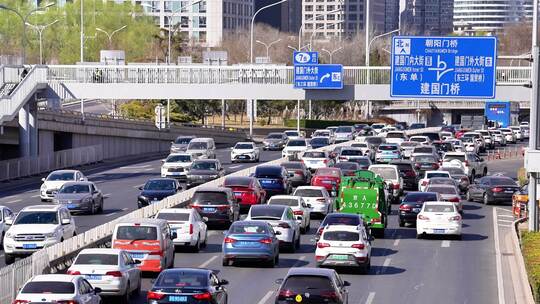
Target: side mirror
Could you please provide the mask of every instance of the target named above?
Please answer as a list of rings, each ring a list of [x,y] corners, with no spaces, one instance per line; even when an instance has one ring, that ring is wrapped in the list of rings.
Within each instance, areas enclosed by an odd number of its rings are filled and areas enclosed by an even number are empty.
[[[294,173],[288,173],[288,177],[292,177],[290,178],[294,177]]]
[[[139,190],[143,190],[143,186],[139,186],[138,188]]]
[[[161,161],[162,164],[166,162],[165,161],[167,160],[163,159]]]
[[[480,158],[480,161],[483,162],[486,160],[484,158]]]
[[[344,288],[345,287],[351,286],[350,282],[346,281],[344,281],[343,284]]]
[[[69,219],[62,219],[61,222],[62,225],[69,225],[71,222],[71,220]]]
[[[275,284],[281,285],[283,283],[284,279],[282,278],[278,279],[275,281]]]
[[[283,234],[279,231],[275,231],[275,235],[280,235]]]
[[[230,147],[230,150],[234,150],[234,147]]]
[[[101,293],[102,291],[102,289],[98,287],[94,288],[94,293],[97,294]]]
[[[219,282],[219,285],[228,285],[229,283],[227,280],[223,279],[222,278]]]
[[[172,240],[177,238],[178,236],[176,232],[173,232],[170,237],[171,239]]]
[[[8,225],[8,226],[13,224],[13,219],[11,218],[6,218],[5,220],[5,224]]]
[[[308,203],[307,206],[307,208],[312,208],[312,205]]]
[[[82,177],[78,180],[81,181],[85,181],[85,179],[86,178]]]
[[[142,263],[142,261],[140,260],[134,260],[134,263],[132,264],[138,265]]]
[[[202,217],[202,221],[205,223],[208,222],[209,218],[208,220],[208,217]]]
[[[45,178],[41,178],[41,181],[44,182],[45,182],[46,179]]]

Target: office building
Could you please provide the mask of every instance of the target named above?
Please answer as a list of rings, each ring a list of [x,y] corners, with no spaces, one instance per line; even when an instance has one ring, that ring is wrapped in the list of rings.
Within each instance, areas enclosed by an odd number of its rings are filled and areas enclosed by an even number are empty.
[[[453,18],[454,0],[406,0],[405,7],[401,17],[401,27],[402,33],[421,35],[446,35],[453,32]]]
[[[256,23],[264,23],[282,32],[297,33],[301,23],[302,0],[291,0],[265,9],[258,14],[256,18]],[[255,12],[264,7],[280,1],[281,0],[255,0]]]

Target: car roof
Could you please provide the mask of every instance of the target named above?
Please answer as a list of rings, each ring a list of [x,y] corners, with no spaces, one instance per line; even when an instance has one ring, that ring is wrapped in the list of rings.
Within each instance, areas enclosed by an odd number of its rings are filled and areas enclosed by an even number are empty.
[[[56,211],[62,208],[66,208],[64,206],[60,205],[34,205],[32,206],[28,206],[23,208],[21,211]]]
[[[424,202],[424,207],[427,203],[427,205],[431,204],[444,205],[454,206],[454,203],[445,201],[428,201]]]
[[[439,170],[429,170],[425,171],[426,176],[428,174],[436,173],[434,174],[439,173],[446,173],[450,175],[451,174],[447,171]]]
[[[194,210],[194,209],[176,208],[165,208],[160,210],[159,209],[158,213],[166,213],[183,214],[191,214]]]
[[[300,186],[296,188],[296,190],[303,189],[320,190],[322,190],[327,189],[325,187],[321,186]]]
[[[195,193],[200,192],[227,192],[231,191],[231,189],[227,187],[217,187],[203,186],[196,189]]]
[[[251,206],[250,210],[257,209],[279,209],[283,210],[287,208],[289,208],[289,206],[277,205],[269,205],[263,204],[265,205],[255,205]]]
[[[166,157],[173,156],[190,156],[193,154],[187,153],[171,153]]]
[[[339,217],[356,218],[361,218],[361,216],[357,214],[343,213],[331,213],[325,216],[327,217],[324,218],[335,217]]]
[[[117,225],[124,225],[135,224],[154,225],[166,225],[167,221],[162,219],[146,218],[132,218],[130,219],[124,219],[118,222]]]
[[[301,275],[316,276],[322,276],[330,278],[333,278],[336,273],[335,270],[331,269],[320,268],[304,267],[292,267],[294,268],[290,268],[287,274],[287,278],[289,276]]]
[[[194,162],[205,163],[215,163],[219,161],[218,159],[196,159],[198,160],[194,160]]]
[[[30,281],[35,282],[44,282],[42,281],[51,282],[75,282],[78,278],[80,276],[76,276],[65,274],[41,274],[33,277]]]
[[[213,273],[215,271],[204,268],[172,268],[170,269],[166,269],[161,272],[160,275],[166,272],[196,272],[208,274]]]
[[[330,225],[326,227],[325,227],[324,231],[344,231],[359,232],[360,229],[359,226],[347,225]]]
[[[461,156],[467,154],[466,152],[449,152],[445,153],[445,156]]]
[[[369,166],[369,169],[374,168],[390,168],[397,169],[397,166],[396,165],[384,164],[374,164]]]
[[[307,150],[303,153],[316,152],[326,153],[326,151],[322,151],[317,149],[310,149],[308,150]],[[325,138],[327,137],[322,137]]]
[[[279,172],[284,168],[279,165],[260,165],[255,168],[256,170],[257,171],[262,170],[277,171]]]
[[[73,174],[77,172],[79,172],[79,170],[64,169],[62,170],[56,170],[51,172],[50,174],[57,173],[73,173]]]
[[[79,256],[81,254],[113,254],[117,255],[124,250],[120,249],[106,248],[87,248],[82,250],[79,252]]]
[[[273,199],[287,199],[296,200],[298,201],[302,198],[298,196],[288,195],[275,195],[271,197],[270,197],[269,201]]]
[[[246,141],[244,142],[238,142],[235,144],[251,144],[255,145],[255,143],[253,142]]]
[[[185,138],[189,138],[193,139],[197,137],[194,135],[181,135],[176,138],[177,139]]]
[[[207,138],[202,137],[198,138],[193,138],[191,142],[203,142],[211,141],[215,140],[212,138]]]
[[[63,184],[64,187],[68,185],[85,185],[90,186],[88,185],[92,185],[95,183],[88,181],[69,181]]]

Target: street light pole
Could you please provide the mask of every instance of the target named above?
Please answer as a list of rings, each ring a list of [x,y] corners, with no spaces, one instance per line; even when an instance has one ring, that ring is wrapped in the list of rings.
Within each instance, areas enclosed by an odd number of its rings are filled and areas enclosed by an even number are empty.
[[[266,57],[269,58],[269,50],[271,46],[281,41],[281,37],[280,39],[278,39],[269,43],[268,44],[262,41],[258,40],[256,40],[256,44],[257,43],[264,45],[266,48]]]
[[[84,0],[80,0],[80,62],[83,63],[84,61],[84,45],[85,41],[84,26]]]
[[[10,11],[14,13],[20,18],[23,23],[22,47],[22,63],[25,64],[26,62],[26,40],[27,42],[26,33],[26,27],[28,18],[35,12],[43,10],[52,6],[56,4],[54,3],[47,3],[46,5],[42,7],[38,7],[30,11],[25,15],[24,16],[18,11],[2,4],[0,4],[0,9],[2,9]]]
[[[112,38],[115,34],[124,29],[128,26],[126,25],[122,26],[122,27],[115,30],[110,34],[106,31],[100,28],[96,28],[96,30],[104,33],[108,36],[109,44],[109,49],[113,48],[112,47]]]
[[[250,63],[252,64],[254,63],[254,59],[253,55],[254,51],[253,49],[254,41],[254,24],[256,16],[262,11],[271,7],[282,4],[283,3],[289,1],[287,0],[281,0],[278,2],[276,2],[265,6],[256,11],[253,15],[252,20],[251,18],[250,37]]]
[[[334,53],[335,53],[343,49],[343,47],[338,47],[340,48],[330,51],[329,51],[323,48],[322,51],[324,51],[328,53],[329,57],[329,63],[332,64],[333,62],[332,58],[333,58]]]
[[[43,56],[42,37],[43,31],[48,27],[53,25],[59,21],[57,18],[56,20],[48,24],[42,25],[36,25],[29,23],[26,24],[31,27],[37,31],[39,36],[39,51],[40,61],[39,59],[40,64],[43,64]]]

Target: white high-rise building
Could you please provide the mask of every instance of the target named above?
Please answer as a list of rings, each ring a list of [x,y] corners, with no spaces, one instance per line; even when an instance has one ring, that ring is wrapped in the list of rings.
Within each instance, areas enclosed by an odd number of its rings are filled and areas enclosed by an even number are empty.
[[[505,26],[525,21],[531,22],[533,11],[533,0],[454,0],[454,15],[453,20],[454,32],[460,34],[471,35],[478,32],[484,32],[492,34],[504,28]]]

